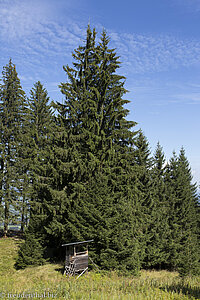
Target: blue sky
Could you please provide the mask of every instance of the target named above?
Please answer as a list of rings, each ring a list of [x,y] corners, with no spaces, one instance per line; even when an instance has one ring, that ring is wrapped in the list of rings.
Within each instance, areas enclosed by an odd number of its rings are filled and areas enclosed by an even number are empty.
[[[88,22],[97,30],[99,37],[104,27],[111,39],[110,47],[116,48],[122,62],[120,73],[126,76],[126,88],[130,91],[125,97],[131,101],[127,108],[131,111],[128,118],[139,123],[138,128],[142,128],[149,141],[153,154],[158,140],[163,147],[167,160],[171,157],[174,150],[178,153],[181,147],[185,148],[187,157],[190,162],[195,182],[200,183],[200,158],[199,154],[200,144],[199,134],[200,128],[199,114],[200,108],[200,0],[126,0],[122,1],[106,0],[97,1],[91,0],[0,0],[0,47],[1,51],[0,62],[1,69],[6,65],[11,57],[16,66],[24,89],[28,95],[34,83],[40,80],[47,89],[52,100],[61,101],[63,97],[58,88],[59,83],[67,79],[61,66],[72,63],[72,51],[84,42],[85,35]]]

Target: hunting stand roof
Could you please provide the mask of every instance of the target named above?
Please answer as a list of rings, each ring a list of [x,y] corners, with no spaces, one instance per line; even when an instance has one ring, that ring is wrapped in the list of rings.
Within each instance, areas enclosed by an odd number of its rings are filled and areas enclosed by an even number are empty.
[[[86,240],[88,241],[74,242],[66,244],[61,245],[64,246],[71,246],[76,245],[74,246],[78,245],[76,246],[83,244],[89,244],[87,243],[92,242],[95,240]]]

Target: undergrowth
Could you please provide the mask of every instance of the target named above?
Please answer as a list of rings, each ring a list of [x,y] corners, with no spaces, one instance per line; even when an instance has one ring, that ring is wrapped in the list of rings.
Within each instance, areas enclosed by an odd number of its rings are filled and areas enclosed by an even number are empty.
[[[22,240],[13,238],[0,238],[0,299],[36,299],[40,298],[55,299],[97,299],[101,300],[106,299],[112,300],[117,299],[143,300],[154,299],[178,299],[182,300],[187,299],[200,299],[200,277],[187,278],[183,279],[178,276],[178,273],[165,271],[146,271],[142,270],[139,277],[127,276],[118,275],[116,271],[99,273],[91,271],[78,279],[74,278],[67,278],[63,274],[63,268],[62,264],[48,264],[36,267],[30,267],[23,270],[16,270],[14,267],[18,247]]]

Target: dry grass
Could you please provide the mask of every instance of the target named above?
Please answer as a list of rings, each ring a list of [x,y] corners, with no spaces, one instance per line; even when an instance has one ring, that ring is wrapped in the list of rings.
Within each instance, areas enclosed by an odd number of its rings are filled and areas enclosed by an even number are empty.
[[[67,279],[61,272],[62,266],[58,264],[49,264],[42,266],[28,268],[24,270],[15,270],[14,265],[17,249],[20,241],[12,238],[2,239],[0,241],[0,298],[19,299],[37,299],[42,297],[60,299],[102,299],[128,299],[132,300],[136,299],[140,300],[147,299],[178,299],[182,300],[187,299],[200,299],[200,277],[189,278],[184,281],[175,272],[159,271],[141,271],[141,277],[128,277],[118,276],[116,272],[103,273],[96,273],[92,271],[77,280],[74,278]]]

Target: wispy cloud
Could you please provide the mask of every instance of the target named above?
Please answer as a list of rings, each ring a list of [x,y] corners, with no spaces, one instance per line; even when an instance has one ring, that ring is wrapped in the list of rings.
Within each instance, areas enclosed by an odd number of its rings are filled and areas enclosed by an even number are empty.
[[[51,1],[14,0],[0,1],[0,34],[2,55],[0,60],[0,64],[3,61],[5,56],[14,57],[17,65],[21,60],[27,69],[37,69],[38,75],[42,72],[49,72],[47,64],[51,65],[52,73],[59,64],[65,61],[67,63],[71,61],[71,54],[73,50],[81,44],[85,38],[85,31],[86,25],[81,25],[81,19],[78,24],[72,17],[67,17],[64,22],[57,20],[54,13],[51,5]],[[177,37],[164,35],[162,36],[156,36],[115,32],[111,28],[108,32],[111,39],[111,46],[117,49],[117,53],[121,56],[122,66],[122,70],[125,75],[151,74],[157,72],[173,70],[183,67],[189,67],[200,63],[200,41],[191,39],[181,39]],[[102,26],[97,23],[98,32],[101,31]]]
[[[34,51],[37,49],[42,52],[42,49],[46,50],[48,49],[51,54],[51,48],[55,49],[55,53],[57,51],[59,46],[64,43],[68,45],[75,45],[77,41],[77,32],[79,35],[81,31],[80,28],[68,20],[66,24],[67,28],[60,25],[54,21],[49,12],[49,5],[44,5],[46,1],[42,2],[34,1],[21,1],[13,0],[2,4],[0,1],[0,28],[1,26],[0,36],[2,40],[6,40],[7,43],[11,42],[19,44],[23,47],[26,46],[26,49]]]
[[[23,75],[23,81],[25,82],[30,80],[30,74],[32,73],[31,77],[37,80],[44,74],[52,73],[50,74],[56,73],[56,68],[62,69],[62,67],[64,60],[68,62],[71,57],[71,53],[75,47],[81,43],[83,39],[83,29],[70,19],[65,20],[65,26],[55,20],[56,11],[52,9],[50,2],[53,1],[23,0],[11,0],[0,2],[0,41],[1,53],[0,64],[5,65],[10,57],[13,58],[14,63],[22,69],[24,74],[28,76]],[[56,10],[55,1],[54,2],[54,6]]]
[[[184,94],[176,94],[170,97],[174,99],[169,102],[177,103],[192,104],[200,104],[200,93],[188,93]]]
[[[131,34],[122,33],[110,32],[110,34],[113,45],[116,45],[126,69],[127,69],[127,73],[136,73],[157,72],[176,69],[180,67],[186,67],[194,65],[200,62],[200,41],[196,40],[187,40],[189,39],[182,40],[172,36],[157,36],[157,37],[145,35]]]
[[[34,5],[33,1],[19,1],[15,0],[11,1],[6,1],[0,2],[0,22],[1,30],[0,34],[2,38],[6,37],[8,40],[11,39],[15,41],[24,38],[37,31],[41,30],[40,26],[40,22],[43,16],[45,20],[45,10],[43,5],[37,6],[39,5]]]

